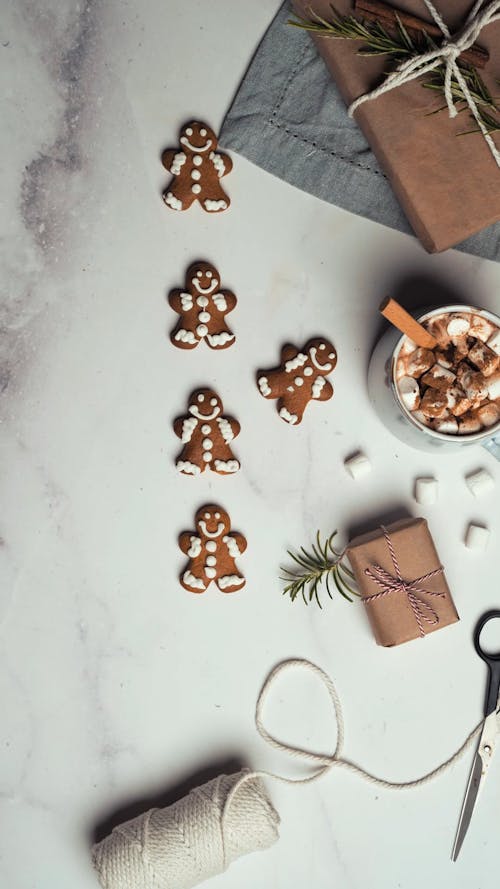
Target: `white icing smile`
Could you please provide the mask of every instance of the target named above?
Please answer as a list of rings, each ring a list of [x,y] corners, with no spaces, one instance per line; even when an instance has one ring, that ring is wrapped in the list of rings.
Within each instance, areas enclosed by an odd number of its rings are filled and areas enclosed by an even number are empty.
[[[213,532],[209,532],[207,528],[206,524],[202,519],[199,523],[200,527],[205,535],[209,538],[215,538],[221,535],[224,530],[224,523],[218,523],[217,530]]]
[[[312,364],[319,370],[326,370],[328,371],[332,369],[332,364],[329,362],[322,364],[317,360],[317,347],[312,347],[310,351],[310,355]],[[334,357],[333,356],[328,357]]]
[[[193,278],[192,283],[199,293],[209,294],[217,287],[218,283],[217,279],[213,279],[208,287],[202,287],[197,278]]]
[[[214,419],[220,413],[220,409],[217,405],[214,409],[210,414],[203,413],[196,405],[192,405],[189,409],[190,413],[199,419],[205,421]]]
[[[212,144],[212,140],[207,141],[204,146],[196,146],[191,144],[186,136],[182,136],[180,140],[181,144],[185,145],[192,151],[196,153],[202,153],[208,150]]]

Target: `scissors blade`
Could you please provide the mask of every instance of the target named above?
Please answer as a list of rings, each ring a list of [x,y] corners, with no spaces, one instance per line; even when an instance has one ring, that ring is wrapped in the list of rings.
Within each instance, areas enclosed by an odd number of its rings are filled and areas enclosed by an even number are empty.
[[[483,785],[498,737],[499,729],[499,721],[497,712],[492,712],[485,720],[478,747],[472,766],[465,795],[453,848],[452,853],[452,860],[456,862],[469,826],[479,792]]]

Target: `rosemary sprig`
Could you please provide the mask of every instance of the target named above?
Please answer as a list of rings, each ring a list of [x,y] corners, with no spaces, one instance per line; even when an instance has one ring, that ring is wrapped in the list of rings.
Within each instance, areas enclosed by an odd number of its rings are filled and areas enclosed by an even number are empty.
[[[281,568],[282,574],[280,578],[285,584],[282,595],[289,595],[293,602],[300,594],[306,605],[314,599],[320,608],[322,607],[317,588],[324,583],[328,596],[333,599],[331,583],[345,599],[352,602],[351,596],[359,596],[358,592],[351,586],[354,576],[351,570],[342,562],[344,551],[339,552],[333,545],[333,541],[338,532],[334,531],[323,545],[321,541],[319,530],[316,536],[316,543],[311,545],[310,553],[301,546],[299,552],[288,551],[288,554],[298,567],[294,569]]]
[[[318,35],[338,39],[362,40],[364,44],[358,51],[358,55],[388,55],[397,62],[401,62],[417,53],[436,48],[436,42],[423,29],[419,38],[413,40],[397,15],[393,33],[388,31],[378,22],[358,20],[353,15],[343,16],[331,4],[331,17],[329,21],[314,13],[312,20],[300,18],[288,20],[288,24],[314,33]],[[484,82],[474,67],[462,63],[459,58],[458,63],[469,90],[476,104],[482,123],[490,133],[500,131],[500,119],[494,116],[500,111]],[[426,88],[444,94],[445,72],[443,64],[432,71],[422,85]],[[468,106],[462,90],[457,80],[453,78],[451,88],[453,97],[460,111],[466,110]],[[429,113],[437,113],[448,106],[445,105]],[[468,133],[480,133],[479,127],[468,131]]]

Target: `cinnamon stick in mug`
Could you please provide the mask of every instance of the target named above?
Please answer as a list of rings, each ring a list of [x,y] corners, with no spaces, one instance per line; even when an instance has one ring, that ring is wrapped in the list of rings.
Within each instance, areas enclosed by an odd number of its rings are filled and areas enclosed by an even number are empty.
[[[410,338],[417,346],[428,349],[435,349],[438,345],[437,340],[420,324],[396,301],[388,296],[381,304],[379,309],[382,315],[404,334]]]

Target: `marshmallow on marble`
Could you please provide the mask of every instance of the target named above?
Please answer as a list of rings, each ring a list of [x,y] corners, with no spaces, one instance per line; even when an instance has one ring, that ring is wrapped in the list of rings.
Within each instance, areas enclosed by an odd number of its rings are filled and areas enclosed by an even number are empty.
[[[465,538],[465,544],[467,548],[483,551],[485,550],[488,544],[490,533],[488,528],[471,522],[468,527]]]
[[[481,496],[494,488],[495,484],[494,479],[488,471],[484,469],[480,469],[465,476],[465,480],[468,488],[475,497]]]
[[[371,464],[368,458],[361,452],[359,452],[344,461],[344,466],[353,479],[358,479],[365,476],[371,472]]]
[[[405,407],[410,411],[414,411],[419,407],[420,401],[420,391],[418,383],[415,378],[408,376],[403,376],[398,383],[398,387],[401,400]]]
[[[423,505],[430,505],[436,502],[438,495],[438,481],[433,477],[420,477],[415,480],[414,497],[417,502]]]
[[[487,345],[496,355],[500,356],[500,329],[499,327],[487,341]]]

